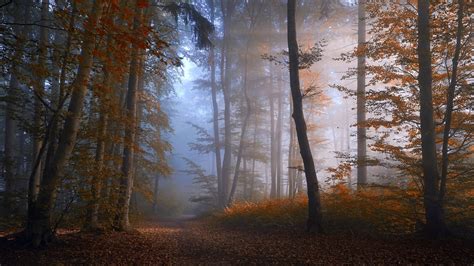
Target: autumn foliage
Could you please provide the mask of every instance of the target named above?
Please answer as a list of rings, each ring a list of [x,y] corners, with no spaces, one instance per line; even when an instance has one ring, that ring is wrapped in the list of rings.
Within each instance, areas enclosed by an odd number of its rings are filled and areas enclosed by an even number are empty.
[[[400,235],[417,233],[423,225],[423,208],[420,191],[415,187],[411,186],[404,189],[398,187],[378,186],[367,187],[362,190],[356,191],[349,190],[346,185],[338,184],[327,190],[321,195],[323,209],[325,230],[329,232],[345,232],[390,235]],[[248,228],[268,230],[280,229],[289,230],[302,230],[306,219],[307,203],[307,198],[301,194],[292,199],[282,199],[266,200],[257,203],[251,202],[243,202],[237,203],[220,213],[215,215],[214,219],[217,223],[227,226],[241,228]],[[451,204],[447,211],[447,220],[456,233],[463,233],[474,228],[473,218],[474,214],[474,208],[462,204],[465,199],[473,200],[472,190],[459,197],[457,207]]]

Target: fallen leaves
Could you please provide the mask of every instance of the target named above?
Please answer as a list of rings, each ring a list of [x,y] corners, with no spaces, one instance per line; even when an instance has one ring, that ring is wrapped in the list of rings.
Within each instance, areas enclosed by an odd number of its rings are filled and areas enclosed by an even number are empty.
[[[263,232],[252,230],[232,229],[214,226],[206,221],[180,221],[146,224],[138,227],[137,232],[125,233],[112,232],[100,235],[71,232],[59,235],[59,240],[43,250],[24,249],[6,241],[0,243],[0,264],[147,264],[292,264],[368,264],[449,263],[468,264],[474,262],[474,244],[459,240],[431,241],[420,239],[380,239],[343,234],[311,235],[301,232],[279,230]]]

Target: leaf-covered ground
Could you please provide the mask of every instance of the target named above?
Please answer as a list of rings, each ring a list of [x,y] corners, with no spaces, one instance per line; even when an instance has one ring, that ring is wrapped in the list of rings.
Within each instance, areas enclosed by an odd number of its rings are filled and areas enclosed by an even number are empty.
[[[58,240],[45,249],[35,250],[20,247],[5,239],[0,242],[0,265],[49,264],[205,264],[344,264],[377,263],[390,264],[425,263],[474,264],[474,243],[457,240],[429,241],[411,238],[390,240],[339,234],[331,235],[310,236],[302,232],[262,232],[217,228],[205,221],[170,221],[166,222],[145,224],[137,228],[137,232],[127,233],[109,233],[98,235],[66,231],[61,233]]]

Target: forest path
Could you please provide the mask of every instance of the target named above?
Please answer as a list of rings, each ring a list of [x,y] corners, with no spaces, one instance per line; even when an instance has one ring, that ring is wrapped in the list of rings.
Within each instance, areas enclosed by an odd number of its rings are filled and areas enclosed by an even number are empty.
[[[342,264],[381,263],[386,264],[403,263],[453,263],[470,264],[474,263],[474,245],[460,240],[430,241],[419,239],[404,239],[386,240],[346,235],[333,235],[309,236],[302,231],[289,232],[285,231],[259,232],[216,227],[207,221],[184,219],[176,219],[140,224],[135,232],[122,233],[114,232],[98,235],[73,232],[62,232],[59,236],[59,240],[43,250],[33,250],[15,247],[7,242],[0,243],[0,265],[37,264],[57,265],[84,264],[136,264],[140,265],[175,264],[181,265],[194,264],[219,264],[223,265],[234,264]]]

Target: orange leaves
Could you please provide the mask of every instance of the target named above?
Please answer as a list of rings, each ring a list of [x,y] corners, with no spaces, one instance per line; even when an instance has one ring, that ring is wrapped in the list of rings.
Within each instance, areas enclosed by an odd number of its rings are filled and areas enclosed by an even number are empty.
[[[149,3],[148,0],[135,0],[137,1],[136,4],[138,8],[144,8],[149,7]]]
[[[257,228],[286,227],[294,225],[305,219],[307,208],[307,200],[305,196],[301,195],[293,199],[289,199],[267,200],[256,203],[250,202],[240,202],[233,204],[230,208],[226,208],[223,213],[216,216],[217,220],[227,225],[237,226],[241,226]]]
[[[372,232],[395,233],[406,233],[413,232],[416,221],[422,219],[423,214],[419,212],[421,204],[420,192],[414,183],[410,183],[406,189],[386,186],[372,187],[367,187],[359,191],[352,191],[343,183],[334,186],[329,190],[322,193],[322,205],[325,216],[324,220],[329,222],[326,229],[330,231],[336,228],[346,230],[368,230]],[[293,199],[284,199],[268,200],[257,203],[245,202],[237,203],[215,217],[217,221],[226,225],[255,228],[270,228],[293,227],[305,223],[307,207],[307,200],[304,195],[300,195]]]

